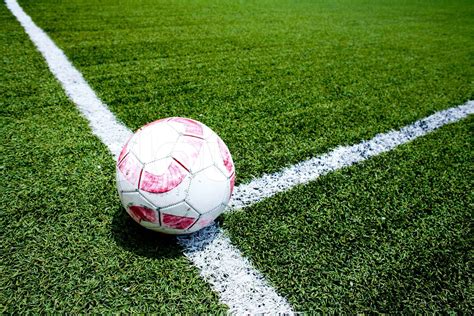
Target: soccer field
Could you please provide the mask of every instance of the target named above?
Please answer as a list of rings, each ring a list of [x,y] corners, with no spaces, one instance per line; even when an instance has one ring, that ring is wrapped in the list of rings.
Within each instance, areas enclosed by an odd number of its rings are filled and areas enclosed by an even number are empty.
[[[237,192],[258,179],[344,146],[352,146],[463,104],[474,98],[474,2],[468,1],[32,1],[21,0],[20,5],[66,55],[100,99],[127,128],[134,130],[161,117],[180,116],[199,120],[217,132],[228,145],[236,166]],[[239,292],[246,275],[225,281],[224,289],[204,271],[182,240],[148,231],[133,222],[122,207],[115,187],[115,160],[108,147],[90,129],[88,119],[78,111],[14,15],[4,3],[0,7],[1,66],[1,196],[2,257],[0,265],[0,310],[4,313],[133,313],[183,314],[241,312],[254,303],[226,298],[226,290]],[[223,214],[217,221],[226,239],[253,270],[275,297],[284,301],[292,310],[274,310],[256,305],[246,312],[468,312],[474,309],[473,265],[473,117],[468,116],[395,147],[324,172],[309,181],[253,199],[249,206]],[[214,252],[225,266],[227,254]],[[252,293],[252,283],[246,283],[245,291]]]

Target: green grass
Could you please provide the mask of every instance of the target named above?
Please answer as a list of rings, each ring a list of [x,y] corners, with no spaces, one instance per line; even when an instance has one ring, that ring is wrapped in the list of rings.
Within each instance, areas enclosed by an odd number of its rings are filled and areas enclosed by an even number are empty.
[[[473,67],[474,4],[470,1],[162,1],[21,1],[26,11],[55,40],[118,117],[132,129],[163,116],[188,116],[204,122],[220,134],[229,146],[236,162],[239,183],[343,144],[351,144],[474,98]],[[174,314],[219,313],[227,310],[182,254],[174,239],[146,231],[133,223],[121,207],[114,186],[114,160],[67,98],[24,32],[4,5],[0,5],[0,88],[0,131],[3,140],[0,149],[0,231],[2,235],[0,266],[0,312],[7,313],[147,313]],[[469,118],[365,163],[330,174],[222,219],[231,239],[298,311],[383,312],[470,311],[474,309],[472,211],[473,118]]]
[[[460,104],[474,97],[473,37],[474,21],[474,3],[470,1],[160,1],[22,1],[25,9],[34,19],[62,48],[102,98],[123,122],[133,129],[161,117],[184,116],[195,118],[209,125],[226,141],[235,159],[239,183],[324,152],[338,145],[354,143],[384,131],[405,125],[441,109]]]
[[[280,293],[287,297],[297,311],[327,311],[352,314],[356,312],[402,312],[410,314],[414,312],[466,312],[474,310],[474,290],[472,282],[474,247],[472,212],[474,204],[472,185],[474,152],[472,147],[474,122],[472,118],[446,127],[426,137],[353,167],[334,172],[308,185],[302,186],[259,203],[244,211],[224,216],[224,226],[234,242],[268,278]]]
[[[7,314],[28,313],[48,314],[52,312],[67,313],[153,312],[163,314],[216,312],[225,310],[209,287],[184,257],[174,239],[148,232],[136,225],[122,209],[115,188],[113,158],[103,145],[92,135],[86,122],[66,97],[26,35],[5,7],[0,5],[0,33],[2,72],[1,84],[3,93],[0,100],[2,144],[0,158],[0,172],[2,180],[0,199],[1,254],[0,267],[0,312]]]

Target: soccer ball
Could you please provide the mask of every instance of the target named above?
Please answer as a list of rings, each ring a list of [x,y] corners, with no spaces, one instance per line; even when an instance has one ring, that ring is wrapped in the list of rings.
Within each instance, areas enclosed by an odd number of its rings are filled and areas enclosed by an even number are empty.
[[[212,223],[225,209],[231,197],[235,180],[235,170],[232,158],[227,147],[218,135],[205,125],[189,118],[172,117],[155,121],[139,129],[124,146],[117,161],[116,174],[117,187],[121,201],[128,214],[142,226],[159,232],[171,234],[185,234],[194,232]]]

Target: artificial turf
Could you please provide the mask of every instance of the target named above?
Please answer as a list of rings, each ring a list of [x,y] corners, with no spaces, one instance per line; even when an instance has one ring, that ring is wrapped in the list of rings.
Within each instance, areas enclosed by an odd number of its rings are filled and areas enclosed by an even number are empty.
[[[117,196],[114,180],[114,161],[107,149],[91,133],[86,121],[67,99],[58,82],[53,78],[44,61],[18,23],[4,6],[0,5],[1,98],[0,103],[2,144],[0,158],[1,191],[0,198],[1,255],[0,264],[0,312],[4,314],[97,313],[133,313],[188,314],[225,311],[225,307],[219,303],[217,296],[200,277],[198,272],[185,258],[174,240],[145,230],[135,224],[123,210]]]
[[[474,2],[470,1],[261,1],[155,1],[97,1],[83,0],[61,1],[32,1],[19,1],[37,23],[55,40],[105,102],[125,124],[134,129],[159,118],[169,116],[184,116],[200,120],[215,130],[229,146],[235,160],[239,183],[324,152],[338,145],[354,143],[390,129],[400,127],[441,109],[461,104],[474,96],[473,78],[474,74],[473,59]]]
[[[263,201],[241,212],[225,215],[224,225],[232,240],[254,264],[290,302],[296,311],[343,313],[401,312],[408,314],[426,312],[470,313],[474,308],[473,270],[474,243],[472,211],[474,203],[472,181],[474,175],[472,162],[474,158],[473,141],[474,117],[446,127],[428,136],[355,166],[334,172],[306,185]]]
[[[240,183],[340,145],[353,143],[473,98],[473,2],[461,1],[297,1],[21,1],[28,14],[53,38],[120,119],[133,129],[162,116],[187,116],[205,122],[223,137],[234,156]],[[0,112],[2,139],[0,173],[3,178],[0,197],[1,212],[0,311],[4,313],[97,313],[124,312],[187,313],[223,312],[227,310],[182,255],[174,240],[143,230],[132,222],[121,208],[114,187],[114,161],[66,97],[26,35],[5,7],[0,5],[0,34],[2,58]],[[360,165],[336,172],[223,219],[232,240],[299,311],[466,311],[473,310],[472,267],[472,166],[472,118]]]

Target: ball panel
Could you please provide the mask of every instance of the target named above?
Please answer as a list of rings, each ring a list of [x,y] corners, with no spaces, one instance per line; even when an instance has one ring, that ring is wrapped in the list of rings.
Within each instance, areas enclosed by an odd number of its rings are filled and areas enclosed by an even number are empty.
[[[178,216],[173,215],[169,214],[163,214],[162,217],[163,226],[169,227],[170,228],[182,230],[186,230],[188,228],[194,223],[196,219],[194,218]]]
[[[207,126],[205,124],[201,123],[203,130],[203,138],[207,140],[208,139],[216,135],[216,133],[211,129]]]
[[[162,226],[175,229],[185,230],[192,226],[199,217],[199,213],[198,213],[190,206],[187,203],[183,202],[176,205],[171,206],[160,210]]]
[[[197,211],[192,208],[189,204],[183,201],[174,205],[168,206],[170,207],[161,208],[160,211],[162,214],[166,214],[180,216],[185,217],[198,218],[200,215]]]
[[[222,140],[221,138],[217,137],[217,141],[219,148],[221,156],[221,158],[225,167],[229,174],[229,175],[235,172],[232,158],[227,146],[225,144]]]
[[[147,163],[170,156],[175,144],[179,137],[179,134],[164,121],[161,121],[141,129],[131,141],[128,146],[130,151],[132,151],[142,163]]]
[[[229,181],[214,165],[193,175],[186,200],[193,208],[201,214],[206,213],[214,209],[219,205],[226,202],[227,204],[230,190]]]
[[[181,164],[175,160],[170,158],[166,158],[145,165],[142,174],[139,188],[144,191],[154,193],[164,193],[170,191],[175,188],[181,183],[188,173],[186,169]]]
[[[140,223],[142,221],[153,222],[157,223],[158,219],[156,212],[152,209],[146,208],[148,207],[134,205],[130,205],[128,208],[130,213],[135,220]]]
[[[159,215],[152,204],[151,204],[145,199],[137,192],[133,192],[127,193],[125,192],[121,194],[122,199],[122,203],[128,214],[138,223],[142,224],[142,221],[145,221],[157,224],[159,225]]]
[[[236,176],[235,172],[231,175],[230,180],[230,188],[229,201],[232,194],[234,189]]]
[[[193,227],[193,229],[198,227],[197,231],[198,230],[207,226],[214,222],[214,221],[224,210],[227,206],[226,204],[220,204],[214,209],[208,212],[201,215],[199,219]]]
[[[226,154],[222,152],[222,145],[218,144],[223,141],[216,135],[208,140],[208,144],[213,158],[214,163],[217,168],[222,171],[223,174],[230,178],[233,172],[235,172],[232,160],[225,159],[224,154]]]
[[[157,222],[156,223],[154,222],[142,221],[141,220],[140,225],[148,229],[159,232],[164,232],[161,225]]]
[[[198,158],[199,154],[204,143],[204,140],[194,137],[182,135],[178,140],[173,151],[172,156],[175,160],[179,162],[182,166],[188,170],[193,166]]]
[[[133,153],[129,152],[122,160],[118,165],[118,169],[122,174],[126,180],[135,187],[137,187],[139,182],[143,166],[139,160],[135,156]]]
[[[139,187],[135,184],[126,179],[124,174],[117,168],[116,173],[116,178],[117,188],[119,192],[119,193],[126,192],[135,192],[138,188]]]
[[[167,192],[157,194],[148,192],[139,189],[140,194],[150,201],[154,205],[158,208],[162,208],[179,203],[184,201],[187,195],[191,179],[190,175],[188,173],[178,186]]]
[[[117,163],[120,163],[125,156],[129,151],[129,146],[128,146],[131,140],[135,135],[132,135],[127,141],[123,147],[121,151],[117,160]]]
[[[173,117],[168,120],[168,124],[181,134],[184,135],[192,136],[200,138],[203,138],[204,134],[203,133],[203,124],[194,120],[188,118],[174,117]]]
[[[195,174],[202,170],[207,168],[213,165],[214,163],[213,159],[209,146],[207,142],[204,142],[201,148],[198,156],[191,168],[190,171],[191,174]]]

